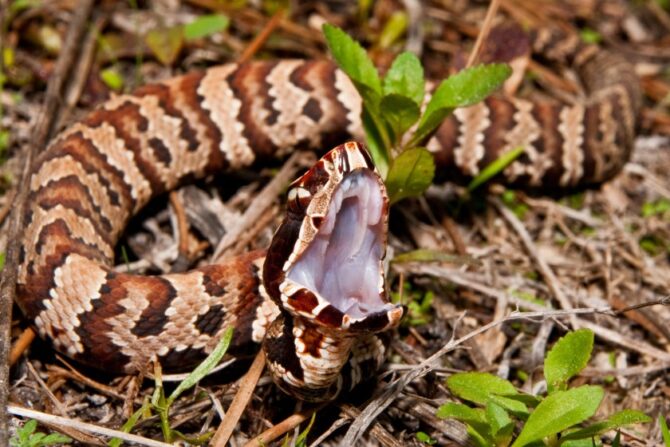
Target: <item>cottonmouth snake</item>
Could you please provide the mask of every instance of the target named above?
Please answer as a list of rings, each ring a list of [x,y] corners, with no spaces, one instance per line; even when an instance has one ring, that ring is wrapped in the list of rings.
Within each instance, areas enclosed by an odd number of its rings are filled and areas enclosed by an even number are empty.
[[[49,339],[58,350],[82,362],[111,371],[128,372],[144,371],[156,358],[166,370],[187,368],[214,348],[225,327],[236,328],[231,355],[247,354],[262,342],[274,380],[283,389],[306,400],[326,400],[359,382],[384,362],[385,330],[397,325],[404,309],[388,303],[381,262],[384,255],[388,203],[383,185],[364,149],[354,142],[338,146],[293,184],[288,193],[287,214],[267,252],[253,252],[225,262],[182,273],[152,276],[118,273],[112,269],[115,245],[128,220],[152,198],[195,178],[225,173],[281,156],[297,146],[321,150],[350,139],[362,139],[360,98],[346,76],[329,61],[284,60],[223,65],[143,87],[132,94],[112,98],[60,134],[34,162],[18,282],[18,304],[43,337]],[[552,33],[538,33],[533,48],[542,55],[571,64],[584,81],[586,96],[569,105],[495,96],[469,108],[457,110],[438,130],[427,146],[435,157],[439,177],[453,180],[471,177],[501,154],[521,145],[526,152],[502,173],[501,180],[518,186],[546,190],[562,190],[603,182],[616,174],[627,160],[632,147],[641,93],[631,65],[620,57],[572,39],[556,40]]]

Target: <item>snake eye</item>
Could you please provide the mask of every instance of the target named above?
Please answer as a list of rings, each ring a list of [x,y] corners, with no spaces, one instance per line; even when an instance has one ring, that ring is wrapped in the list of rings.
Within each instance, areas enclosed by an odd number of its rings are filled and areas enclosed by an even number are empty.
[[[295,186],[288,191],[287,200],[287,207],[290,211],[298,213],[302,213],[306,209],[310,202],[312,197],[311,193],[306,189],[300,186]]]

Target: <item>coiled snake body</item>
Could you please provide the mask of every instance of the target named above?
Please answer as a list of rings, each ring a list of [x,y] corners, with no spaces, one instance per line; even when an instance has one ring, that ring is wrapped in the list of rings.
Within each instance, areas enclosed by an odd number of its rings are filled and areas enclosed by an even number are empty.
[[[386,345],[382,331],[397,325],[404,310],[387,302],[382,264],[388,203],[384,188],[364,149],[354,142],[338,146],[293,184],[288,194],[287,214],[267,253],[253,252],[229,261],[179,274],[152,276],[117,273],[112,268],[114,247],[128,220],[153,197],[194,178],[223,173],[279,156],[296,147],[327,148],[352,138],[361,139],[361,100],[347,77],[329,61],[286,60],[224,65],[141,88],[131,95],[116,96],[61,133],[34,163],[19,274],[17,304],[59,351],[83,362],[115,372],[142,372],[156,359],[167,370],[187,368],[214,348],[225,327],[235,327],[232,355],[248,353],[262,342],[274,380],[283,389],[305,400],[326,400],[359,382],[382,364]],[[632,146],[640,89],[630,64],[616,56],[573,41],[557,44],[549,34],[535,38],[536,51],[556,53],[551,58],[567,60],[581,74],[588,95],[571,106],[495,96],[475,106],[459,110],[441,126],[427,146],[435,156],[439,177],[457,179],[470,177],[506,151],[522,145],[526,152],[501,174],[505,182],[537,189],[566,189],[602,182],[616,174],[627,160]]]

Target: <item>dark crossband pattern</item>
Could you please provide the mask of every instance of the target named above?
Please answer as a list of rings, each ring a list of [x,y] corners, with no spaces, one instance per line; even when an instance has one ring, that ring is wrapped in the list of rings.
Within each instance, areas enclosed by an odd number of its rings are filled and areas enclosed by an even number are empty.
[[[118,273],[112,269],[114,248],[129,219],[153,197],[193,179],[246,167],[265,159],[281,157],[298,147],[321,150],[350,139],[362,140],[361,100],[348,78],[329,61],[285,60],[224,65],[141,88],[133,94],[114,97],[60,134],[38,158],[33,167],[18,285],[18,304],[43,337],[50,339],[58,350],[85,363],[108,370],[131,373],[144,370],[156,359],[168,370],[188,368],[213,349],[226,326],[236,328],[232,355],[250,354],[264,340],[271,371],[280,387],[304,399],[327,399],[356,384],[382,363],[385,345],[382,331],[396,326],[404,310],[388,305],[380,259],[360,259],[370,278],[339,290],[326,271],[306,271],[300,260],[314,255],[312,244],[336,258],[342,255],[329,244],[341,231],[333,219],[348,219],[368,225],[355,242],[382,258],[388,206],[383,186],[365,150],[353,142],[335,148],[294,184],[288,195],[287,218],[278,230],[268,253],[254,252],[226,262],[180,274],[146,276]],[[526,152],[501,174],[501,181],[528,188],[557,191],[603,182],[617,173],[628,159],[632,146],[641,93],[632,67],[620,57],[549,33],[534,36],[535,50],[549,58],[569,63],[583,77],[586,97],[569,105],[495,96],[469,108],[459,110],[441,126],[427,147],[435,156],[439,177],[457,181],[469,179],[502,154],[522,145]],[[361,188],[374,211],[365,211],[345,188]],[[329,215],[332,201],[345,211]],[[365,298],[355,296],[354,288],[366,289]],[[328,295],[347,294],[340,302]]]

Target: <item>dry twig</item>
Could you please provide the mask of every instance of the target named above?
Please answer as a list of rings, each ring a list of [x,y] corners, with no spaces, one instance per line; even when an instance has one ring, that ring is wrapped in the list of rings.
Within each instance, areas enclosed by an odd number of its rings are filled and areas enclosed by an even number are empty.
[[[265,355],[263,350],[260,350],[256,356],[251,366],[245,375],[239,380],[240,386],[229,408],[225,418],[219,426],[210,444],[214,447],[224,447],[227,443],[252,396],[253,392],[265,366]]]
[[[136,445],[151,447],[172,447],[172,444],[170,444],[115,430],[63,417],[53,415],[10,404],[8,407],[8,412],[14,415],[33,419],[43,423],[52,425],[58,427],[69,427],[80,431],[87,432],[112,438],[118,438]]]

